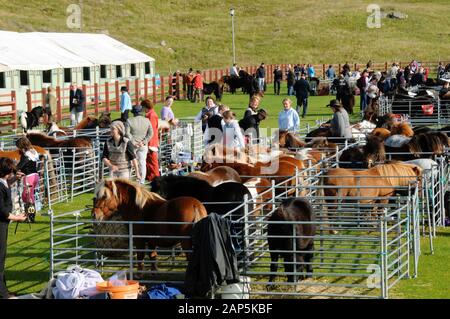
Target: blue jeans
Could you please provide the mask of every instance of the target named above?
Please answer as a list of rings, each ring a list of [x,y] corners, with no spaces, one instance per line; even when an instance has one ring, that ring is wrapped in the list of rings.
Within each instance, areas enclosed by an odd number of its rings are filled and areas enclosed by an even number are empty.
[[[367,99],[366,92],[363,90],[361,90],[360,93],[360,110],[364,111],[366,109],[367,105]]]
[[[294,90],[293,89],[293,85],[288,85],[287,88],[288,88],[287,95],[289,96],[293,95]]]
[[[258,82],[259,90],[262,92],[264,92],[264,88],[265,78],[258,78]]]
[[[303,110],[302,117],[305,117],[307,112],[308,102],[308,97],[304,96],[298,96],[297,99],[297,103],[296,110],[299,115],[299,109],[303,104]]]

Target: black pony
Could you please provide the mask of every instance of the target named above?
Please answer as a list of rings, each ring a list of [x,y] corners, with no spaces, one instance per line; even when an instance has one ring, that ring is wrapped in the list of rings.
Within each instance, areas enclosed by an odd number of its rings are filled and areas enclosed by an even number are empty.
[[[369,136],[365,145],[364,146],[352,147],[343,151],[339,158],[339,167],[351,169],[352,168],[361,169],[365,169],[370,168],[375,165],[379,163],[384,163],[386,159],[385,151],[385,147],[383,141],[380,137],[376,136]]]
[[[247,194],[250,200],[251,194],[245,185],[240,184],[242,183],[230,182],[224,183],[214,187],[207,182],[193,177],[172,175],[168,175],[155,178],[151,184],[152,191],[157,193],[167,200],[186,196],[195,198],[202,202],[209,213],[215,213],[223,215],[241,205],[244,201],[244,196]],[[244,214],[244,207],[232,213],[234,221]]]
[[[27,133],[27,131],[35,127],[39,126],[39,121],[42,116],[46,113],[49,117],[51,114],[50,108],[45,108],[41,106],[37,106],[30,111],[32,112],[23,112],[20,117],[20,122],[22,126],[24,132]]]
[[[214,94],[216,98],[217,101],[221,101],[223,93],[223,85],[220,85],[218,82],[214,81],[210,83],[207,83],[203,82],[203,94],[205,95],[209,95]]]
[[[303,199],[297,198],[290,198],[282,202],[277,210],[269,217],[269,222],[285,222],[283,223],[268,223],[268,242],[271,259],[271,273],[269,281],[274,283],[278,266],[278,260],[281,256],[284,260],[284,269],[287,274],[288,282],[295,282],[296,273],[300,273],[306,271],[307,275],[300,275],[301,279],[312,277],[313,268],[311,263],[314,253],[314,236],[316,232],[316,226],[311,222],[315,220],[314,212],[310,203]],[[296,263],[298,268],[294,269]]]

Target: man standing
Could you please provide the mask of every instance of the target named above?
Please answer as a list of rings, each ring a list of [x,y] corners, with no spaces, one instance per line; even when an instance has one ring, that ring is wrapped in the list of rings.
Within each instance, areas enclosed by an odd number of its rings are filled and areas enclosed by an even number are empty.
[[[188,71],[188,72],[185,77],[187,86],[187,98],[188,100],[192,100],[193,98],[193,84],[194,74],[192,69],[191,67]]]
[[[126,137],[130,140],[134,147],[136,151],[136,156],[138,163],[141,178],[140,183],[143,184],[145,180],[147,174],[146,169],[146,162],[148,150],[148,144],[154,133],[152,126],[149,120],[143,116],[143,109],[141,105],[134,105],[132,109],[132,113],[134,114],[134,117],[127,120],[126,131]]]
[[[296,93],[297,100],[297,104],[296,109],[298,114],[300,108],[303,104],[303,109],[302,118],[305,118],[307,112],[308,102],[309,93],[311,89],[309,83],[306,79],[306,75],[302,74],[299,80],[295,82],[294,86],[294,90]]]
[[[328,80],[333,81],[335,79],[336,75],[335,71],[332,65],[329,65],[329,67],[326,72],[326,77],[327,75]]]
[[[203,101],[203,79],[200,70],[197,70],[196,74],[193,80],[194,90],[194,96],[192,100],[193,103]]]
[[[274,94],[279,95],[280,95],[280,91],[281,83],[283,77],[283,73],[278,64],[276,67],[273,73],[274,73]]]
[[[289,96],[293,95],[295,79],[295,75],[293,71],[290,66],[288,66],[287,73],[287,90],[288,88],[287,95]]]
[[[294,133],[299,131],[300,125],[300,120],[297,112],[291,107],[292,103],[292,101],[288,98],[286,98],[282,101],[283,105],[283,110],[279,113],[278,122],[279,126],[279,130],[284,131],[294,132]]]
[[[368,73],[366,69],[365,69],[362,74],[360,78],[357,81],[357,87],[359,88],[360,92],[360,110],[364,112],[367,105],[367,99],[366,92],[368,84]]]
[[[85,97],[82,90],[78,88],[76,83],[73,83],[70,88],[70,103],[71,123],[74,127],[75,126],[82,121],[83,117],[84,105],[85,101]]]
[[[121,120],[124,122],[126,122],[128,118],[129,111],[132,109],[131,98],[129,94],[128,93],[128,89],[126,86],[122,86],[124,87],[121,87],[120,109],[121,113]]]
[[[261,63],[260,67],[258,68],[256,72],[256,76],[258,83],[259,91],[262,92],[264,91],[265,77],[266,74],[265,65],[264,63]]]
[[[158,153],[159,141],[159,134],[158,117],[154,109],[153,103],[148,99],[142,101],[141,104],[148,120],[149,120],[152,127],[153,134],[149,141],[148,146],[148,151],[146,165],[146,177],[148,181],[152,181],[155,177],[160,176],[159,167]]]

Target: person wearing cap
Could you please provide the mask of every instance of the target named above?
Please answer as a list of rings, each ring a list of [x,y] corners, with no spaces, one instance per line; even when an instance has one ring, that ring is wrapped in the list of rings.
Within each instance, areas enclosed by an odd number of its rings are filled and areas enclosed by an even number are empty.
[[[69,100],[70,108],[70,113],[71,125],[75,126],[82,121],[83,117],[85,98],[83,91],[77,87],[77,83],[73,83],[70,87],[70,91],[69,95],[70,101]]]
[[[146,114],[146,118],[149,120],[152,127],[153,134],[149,141],[148,146],[148,150],[146,162],[146,180],[151,181],[156,177],[160,176],[159,167],[158,151],[159,145],[159,120],[157,115],[154,109],[154,105],[150,99],[146,99],[141,102],[142,109]]]
[[[349,115],[342,105],[336,100],[331,100],[329,105],[334,113],[332,120],[330,122],[330,129],[333,137],[344,138],[352,138],[352,133],[349,119]]]
[[[286,98],[282,101],[283,105],[283,109],[279,114],[278,120],[279,128],[280,131],[299,132],[300,120],[298,113],[292,107],[292,101],[288,98]]]
[[[109,167],[110,171],[110,177],[117,178],[121,178],[130,179],[130,172],[132,165],[136,172],[137,179],[140,181],[141,177],[137,159],[136,160],[135,148],[129,139],[125,137],[126,132],[123,122],[119,121],[113,121],[110,127],[111,131],[111,138],[105,142],[102,158],[105,165]]]
[[[146,162],[148,150],[148,143],[154,134],[152,126],[149,120],[144,116],[141,104],[133,106],[132,111],[134,117],[127,120],[126,125],[126,132],[125,137],[130,140],[134,147],[136,152],[136,156],[140,172],[140,183],[143,184],[145,180],[147,174],[146,169]]]
[[[257,113],[257,114],[252,115],[245,117],[239,121],[239,125],[244,132],[244,136],[248,139],[249,137],[251,138],[255,138],[256,136],[256,143],[259,143],[259,138],[260,134],[259,129],[260,122],[266,119],[268,115],[267,112],[263,109],[259,109]]]
[[[132,109],[131,98],[128,92],[128,88],[126,86],[122,86],[121,89],[120,105],[121,117],[122,122],[126,122],[128,118],[129,111]]]

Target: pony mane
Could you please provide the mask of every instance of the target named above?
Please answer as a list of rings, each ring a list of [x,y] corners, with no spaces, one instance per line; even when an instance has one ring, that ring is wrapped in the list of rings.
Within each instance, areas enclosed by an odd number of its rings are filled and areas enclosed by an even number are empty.
[[[127,179],[119,178],[115,178],[113,179],[108,179],[104,180],[97,185],[95,191],[95,197],[100,198],[104,196],[109,196],[106,189],[109,189],[114,197],[119,197],[119,188],[124,185],[126,187],[132,187],[135,191],[135,205],[142,209],[144,208],[148,201],[155,202],[166,202],[159,194],[154,193],[147,190],[143,187]],[[106,185],[106,182],[110,182],[111,188]]]
[[[74,128],[74,130],[78,130],[86,128],[89,124],[95,120],[96,119],[90,116],[88,116],[85,118],[77,124]]]
[[[430,132],[428,133],[421,133],[416,135],[412,137],[411,141],[408,143],[409,149],[411,153],[417,156],[423,152],[428,152],[436,154],[442,154],[444,151],[444,147],[449,147],[449,140],[446,134],[439,132]]]
[[[389,176],[384,178],[386,178],[391,186],[408,186],[411,179],[415,177],[420,177],[422,174],[422,170],[419,166],[411,164],[407,164],[400,162],[395,162],[376,166],[373,169],[381,176]]]
[[[408,137],[412,137],[414,136],[414,132],[413,130],[407,123],[403,122],[404,123],[394,124],[391,130],[391,135],[402,135]]]

